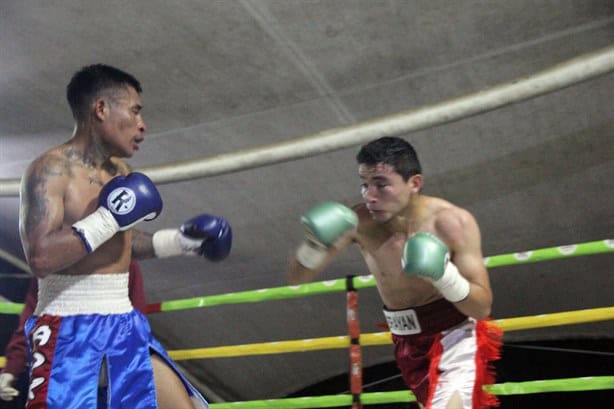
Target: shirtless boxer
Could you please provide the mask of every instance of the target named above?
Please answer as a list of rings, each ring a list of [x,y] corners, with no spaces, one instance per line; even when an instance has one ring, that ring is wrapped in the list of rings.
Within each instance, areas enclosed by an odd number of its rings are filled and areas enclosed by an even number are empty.
[[[322,202],[307,211],[301,219],[307,234],[289,265],[288,280],[292,285],[312,280],[350,243],[357,244],[370,271],[376,280],[377,288],[384,305],[384,314],[391,331],[395,348],[395,357],[405,382],[422,406],[429,409],[482,408],[498,404],[494,396],[484,393],[481,386],[494,380],[489,361],[498,358],[501,331],[484,321],[489,316],[493,298],[487,270],[483,263],[480,233],[477,222],[469,212],[442,199],[421,194],[423,179],[420,163],[412,146],[401,138],[384,137],[362,146],[357,156],[363,202],[350,209],[336,202]]]
[[[232,235],[229,224],[222,218],[205,214],[194,217],[179,228],[159,230],[153,235],[131,229],[136,223],[154,219],[162,211],[162,200],[154,184],[146,175],[131,171],[122,159],[131,157],[144,139],[146,127],[141,114],[140,83],[131,75],[113,67],[98,64],[85,67],[75,73],[67,87],[67,98],[76,123],[72,138],[63,144],[49,149],[30,164],[22,180],[20,215],[20,232],[24,249],[30,268],[39,279],[39,297],[36,310],[26,325],[32,356],[28,408],[82,409],[87,408],[208,408],[207,402],[176,368],[161,345],[154,339],[146,318],[133,308],[128,297],[128,268],[131,258],[165,257],[177,255],[201,255],[215,262],[227,257],[231,247]],[[100,384],[108,392],[100,399],[96,398]]]

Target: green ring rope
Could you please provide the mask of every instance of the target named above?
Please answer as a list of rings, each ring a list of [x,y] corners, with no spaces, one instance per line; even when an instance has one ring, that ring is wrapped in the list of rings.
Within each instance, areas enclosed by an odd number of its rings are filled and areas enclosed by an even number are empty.
[[[160,311],[169,311],[229,304],[248,303],[293,298],[345,291],[345,278],[335,280],[323,281],[294,286],[286,286],[200,297],[162,302]],[[546,248],[519,253],[514,253],[484,258],[485,267],[493,268],[502,266],[517,265],[571,257],[591,255],[614,252],[614,240],[601,240],[591,242]],[[353,281],[355,289],[374,287],[376,284],[373,275],[364,275],[354,277]]]
[[[593,377],[567,378],[559,379],[504,383],[484,386],[488,391],[498,396],[511,395],[522,395],[551,392],[585,391],[614,389],[614,376],[595,376]],[[239,408],[262,409],[276,408],[283,409],[304,409],[315,408],[348,407],[352,405],[352,396],[348,394],[322,396],[261,400],[237,402],[213,403],[209,404],[211,409],[230,409]],[[361,401],[363,405],[409,402],[415,402],[415,397],[410,391],[379,392],[365,393],[361,394]]]
[[[294,298],[345,291],[345,279],[315,282],[296,286],[286,286],[198,297],[160,302],[160,311],[171,311],[231,304],[248,303]],[[614,239],[607,239],[577,244],[552,247],[522,252],[491,256],[484,259],[485,267],[492,268],[503,266],[518,265],[579,256],[583,256],[614,252]],[[355,289],[374,287],[376,282],[372,275],[355,276],[353,280]],[[0,314],[19,314],[24,304],[10,303],[0,303]]]

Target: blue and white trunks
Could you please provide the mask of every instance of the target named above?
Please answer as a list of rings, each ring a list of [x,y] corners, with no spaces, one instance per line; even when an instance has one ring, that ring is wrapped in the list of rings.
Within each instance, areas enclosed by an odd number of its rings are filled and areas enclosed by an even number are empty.
[[[128,297],[128,273],[122,274],[99,274],[72,276],[64,275],[51,275],[39,281],[39,300],[33,316],[27,321],[26,328],[31,356],[30,385],[27,408],[32,409],[46,408],[53,409],[158,409],[151,358],[152,353],[159,355],[176,373],[182,381],[195,409],[208,409],[208,403],[180,372],[168,356],[164,348],[153,336],[147,318],[133,308]]]

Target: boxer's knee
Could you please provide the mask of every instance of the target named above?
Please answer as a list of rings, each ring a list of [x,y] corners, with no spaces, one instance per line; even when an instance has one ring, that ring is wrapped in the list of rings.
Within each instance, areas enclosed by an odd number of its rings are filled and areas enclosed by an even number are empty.
[[[154,374],[154,378],[156,390],[156,395],[159,409],[193,409],[192,403],[182,381],[172,368],[162,359],[157,354],[151,354],[151,361]]]
[[[463,407],[462,399],[460,393],[456,390],[451,396],[449,400],[446,405],[445,409],[462,409]]]

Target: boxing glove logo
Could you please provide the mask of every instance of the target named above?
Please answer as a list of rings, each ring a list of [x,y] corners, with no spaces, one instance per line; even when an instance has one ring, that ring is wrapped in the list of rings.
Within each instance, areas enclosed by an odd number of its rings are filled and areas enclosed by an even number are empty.
[[[129,188],[125,187],[120,187],[115,189],[111,192],[107,198],[107,208],[112,212],[119,215],[124,215],[130,213],[134,208],[136,204],[136,196],[133,190]]]

